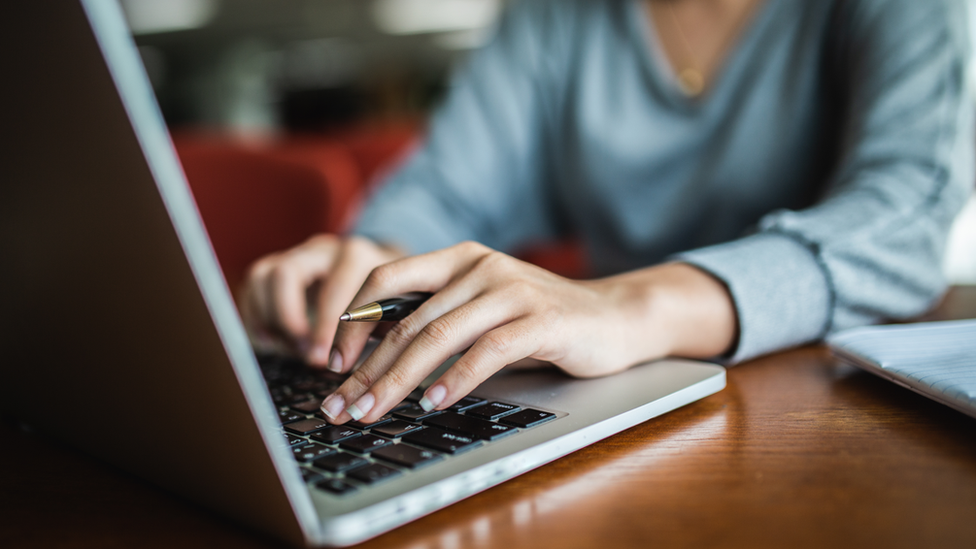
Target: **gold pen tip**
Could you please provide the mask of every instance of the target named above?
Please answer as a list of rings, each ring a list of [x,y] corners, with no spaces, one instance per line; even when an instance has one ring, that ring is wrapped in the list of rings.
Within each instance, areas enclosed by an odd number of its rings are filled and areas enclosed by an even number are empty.
[[[349,321],[352,319],[351,315],[347,312],[345,313],[343,313],[340,317],[340,321]]]

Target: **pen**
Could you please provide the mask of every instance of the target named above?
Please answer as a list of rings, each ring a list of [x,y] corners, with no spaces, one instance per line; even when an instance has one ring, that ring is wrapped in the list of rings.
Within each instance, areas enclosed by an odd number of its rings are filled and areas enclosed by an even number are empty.
[[[340,317],[340,321],[354,321],[367,322],[400,320],[406,317],[434,294],[425,292],[416,292],[399,297],[386,299],[370,303],[344,313]]]

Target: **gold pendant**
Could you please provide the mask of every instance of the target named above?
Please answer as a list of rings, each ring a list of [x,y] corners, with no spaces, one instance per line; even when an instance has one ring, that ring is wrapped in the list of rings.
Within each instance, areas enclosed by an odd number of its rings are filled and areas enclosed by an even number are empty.
[[[697,97],[704,91],[705,83],[702,73],[696,69],[692,68],[687,68],[682,70],[678,76],[678,81],[679,87],[684,94],[690,97]]]

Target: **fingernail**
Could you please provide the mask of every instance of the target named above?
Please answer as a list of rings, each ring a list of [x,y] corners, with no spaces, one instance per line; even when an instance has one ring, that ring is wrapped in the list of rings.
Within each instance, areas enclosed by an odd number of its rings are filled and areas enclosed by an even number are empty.
[[[366,393],[354,404],[346,408],[346,412],[352,417],[354,421],[358,421],[368,414],[374,405],[375,399],[372,394]]]
[[[441,385],[434,385],[427,390],[425,394],[419,402],[419,404],[426,413],[434,409],[443,402],[446,395],[446,389]]]
[[[320,407],[322,411],[329,419],[334,421],[341,413],[345,405],[344,397],[336,393],[333,393],[326,398]]]
[[[316,364],[326,364],[329,357],[329,354],[327,349],[321,346],[313,348],[308,356],[309,362]]]
[[[341,355],[336,349],[332,349],[328,365],[328,369],[333,372],[340,373],[342,372],[343,360]]]

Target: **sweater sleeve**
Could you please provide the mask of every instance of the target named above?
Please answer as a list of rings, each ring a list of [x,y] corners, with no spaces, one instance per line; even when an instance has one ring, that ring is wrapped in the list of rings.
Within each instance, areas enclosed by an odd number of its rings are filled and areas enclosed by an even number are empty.
[[[412,253],[423,253],[473,239],[502,251],[527,240],[548,238],[554,232],[551,197],[547,197],[543,132],[550,109],[546,101],[551,66],[543,44],[553,19],[547,3],[534,1],[518,1],[503,14],[488,44],[473,54],[465,67],[454,77],[445,103],[435,112],[424,143],[408,160],[404,166],[371,197],[353,232],[381,242],[395,244]]]
[[[965,70],[969,48],[963,3],[951,0],[907,1],[863,0],[841,4],[829,70],[835,71],[846,114],[843,124],[840,161],[828,185],[830,190],[822,202],[804,211],[776,211],[762,218],[757,233],[739,240],[682,254],[678,259],[700,267],[723,281],[732,295],[737,311],[740,331],[737,345],[728,360],[733,363],[775,350],[815,341],[833,331],[885,319],[908,319],[930,308],[946,288],[940,265],[950,224],[973,187],[973,115],[965,84]]]

